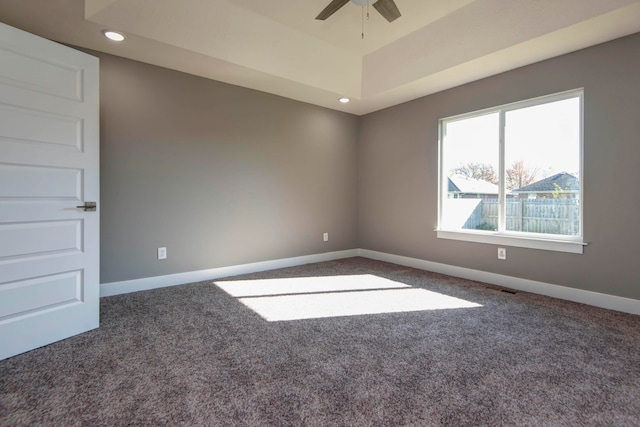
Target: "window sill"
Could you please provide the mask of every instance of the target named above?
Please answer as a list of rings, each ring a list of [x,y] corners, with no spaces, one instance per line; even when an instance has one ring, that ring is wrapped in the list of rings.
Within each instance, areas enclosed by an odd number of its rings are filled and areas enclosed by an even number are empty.
[[[587,245],[581,239],[571,240],[558,240],[525,236],[517,236],[500,233],[486,232],[462,231],[440,230],[435,230],[438,238],[481,243],[545,250],[579,254],[583,254],[583,247]]]

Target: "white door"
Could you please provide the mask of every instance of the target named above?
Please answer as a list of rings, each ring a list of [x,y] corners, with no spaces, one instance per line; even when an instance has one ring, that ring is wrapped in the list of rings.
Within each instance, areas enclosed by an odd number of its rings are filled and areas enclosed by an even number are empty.
[[[75,207],[99,200],[99,166],[98,59],[91,56],[0,23],[0,360],[98,327],[99,321],[99,210],[86,212]]]

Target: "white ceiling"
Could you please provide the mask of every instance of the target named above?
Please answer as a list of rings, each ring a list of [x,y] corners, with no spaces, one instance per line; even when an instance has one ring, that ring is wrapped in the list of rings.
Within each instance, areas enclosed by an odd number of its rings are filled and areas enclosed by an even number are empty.
[[[366,10],[350,2],[324,22],[313,19],[331,0],[0,0],[0,21],[54,40],[121,56],[354,114],[364,114],[488,76],[640,31],[640,0],[394,0],[403,15],[390,24],[371,6],[368,20],[362,20]],[[124,43],[117,44],[104,38],[100,31],[106,28],[120,30],[128,36]],[[336,102],[343,95],[353,99],[345,105]],[[363,22],[365,38],[361,38]]]

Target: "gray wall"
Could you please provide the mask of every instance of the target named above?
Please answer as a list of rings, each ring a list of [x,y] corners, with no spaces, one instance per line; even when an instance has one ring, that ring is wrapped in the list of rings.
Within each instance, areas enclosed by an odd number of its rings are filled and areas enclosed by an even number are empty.
[[[105,283],[356,248],[357,244],[357,151],[358,117],[97,52],[89,52],[100,57],[101,85],[101,282]],[[156,260],[156,249],[161,246],[168,247],[168,260]],[[330,232],[330,242],[322,242],[322,232]]]
[[[640,299],[640,261],[635,245],[640,239],[638,226],[640,169],[640,33],[622,39],[512,71],[371,114],[361,118],[96,52],[101,59],[101,282],[104,283],[348,249],[357,247],[621,296]],[[435,234],[437,201],[437,123],[439,118],[584,86],[585,92],[584,233],[589,244],[582,255],[508,247],[508,261],[497,261],[496,246],[437,239]],[[157,261],[156,247],[167,246],[169,259]],[[330,242],[322,242],[322,232],[330,232]]]
[[[640,235],[640,33],[628,37],[475,82],[368,115],[362,118],[358,152],[359,206],[359,244],[362,248],[615,295],[640,299],[640,258],[638,248]],[[497,261],[497,246],[438,239],[434,230],[437,221],[438,119],[449,116],[580,87],[585,89],[584,146],[584,237],[589,244],[582,255],[507,247],[507,261]]]

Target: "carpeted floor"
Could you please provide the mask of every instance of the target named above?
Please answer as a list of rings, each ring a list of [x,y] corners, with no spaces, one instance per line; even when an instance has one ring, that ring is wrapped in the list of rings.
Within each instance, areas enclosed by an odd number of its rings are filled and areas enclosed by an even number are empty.
[[[153,425],[268,426],[525,425],[536,426],[640,426],[640,317],[524,293],[510,294],[488,285],[361,258],[354,258],[247,275],[229,280],[369,274],[475,304],[467,307],[269,322],[210,281],[104,298],[101,302],[101,328],[0,362],[0,425],[86,426]]]

